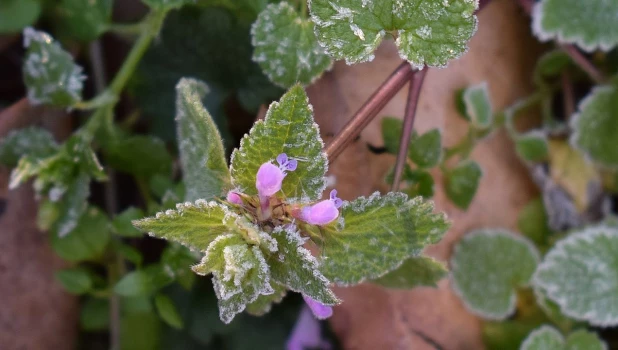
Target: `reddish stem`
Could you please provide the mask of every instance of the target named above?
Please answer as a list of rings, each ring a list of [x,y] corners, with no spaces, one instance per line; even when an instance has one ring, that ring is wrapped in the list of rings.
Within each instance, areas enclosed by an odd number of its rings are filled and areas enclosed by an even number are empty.
[[[406,83],[411,78],[415,71],[408,62],[403,62],[390,76],[374,93],[362,107],[356,112],[352,118],[329,144],[325,146],[325,151],[328,157],[330,163],[332,163],[351,141],[357,137],[360,133]]]
[[[569,72],[564,71],[561,76],[563,92],[563,103],[565,116],[565,120],[569,120],[569,119],[575,112],[575,97],[573,83],[570,76]]]
[[[581,69],[588,74],[593,81],[598,84],[602,84],[607,81],[606,77],[598,70],[596,66],[585,57],[575,46],[564,44],[560,46],[565,53],[567,53],[577,66]]]
[[[394,173],[394,178],[391,190],[394,191],[398,191],[403,171],[407,160],[408,148],[411,139],[418,103],[421,90],[428,68],[427,67],[417,72],[410,80],[409,89],[403,125]]]

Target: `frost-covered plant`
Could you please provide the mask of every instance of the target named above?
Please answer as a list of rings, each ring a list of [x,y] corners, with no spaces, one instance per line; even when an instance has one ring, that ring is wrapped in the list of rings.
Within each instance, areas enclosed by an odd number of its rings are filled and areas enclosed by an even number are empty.
[[[407,260],[419,258],[424,247],[438,241],[448,226],[444,216],[433,214],[433,205],[418,198],[412,199],[401,193],[375,194],[349,202],[338,199],[336,190],[331,190],[328,200],[319,200],[326,183],[327,157],[304,90],[299,86],[294,87],[278,102],[271,105],[264,121],[257,122],[232,155],[229,173],[225,164],[222,142],[208,112],[201,106],[201,97],[207,90],[206,85],[186,78],[178,84],[177,119],[185,180],[188,184],[205,172],[217,177],[218,181],[211,181],[203,193],[211,195],[192,202],[178,204],[176,210],[166,210],[153,217],[133,222],[136,226],[154,236],[176,241],[204,254],[202,261],[192,269],[202,275],[211,274],[218,299],[221,319],[227,323],[238,313],[246,309],[252,314],[263,314],[289,290],[301,293],[317,318],[327,318],[332,312],[330,307],[341,302],[330,289],[332,283],[346,286],[377,279],[395,270]],[[417,265],[418,272],[433,273],[432,264]],[[317,250],[318,258],[314,257],[307,248]]]

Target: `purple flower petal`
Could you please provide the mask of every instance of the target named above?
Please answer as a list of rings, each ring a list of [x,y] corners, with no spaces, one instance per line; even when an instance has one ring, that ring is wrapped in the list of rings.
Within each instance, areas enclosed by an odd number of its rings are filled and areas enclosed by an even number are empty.
[[[229,191],[226,198],[228,202],[239,205],[243,204],[243,202],[241,198],[237,193],[230,191]]]
[[[280,166],[284,166],[287,163],[288,159],[287,155],[284,153],[280,153],[276,158],[277,162]]]
[[[289,338],[286,345],[286,350],[304,350],[310,348],[330,349],[331,348],[330,344],[323,340],[322,341],[319,322],[313,317],[309,307],[304,307],[302,310]]]
[[[256,187],[260,196],[263,197],[269,197],[273,195],[281,189],[282,183],[285,176],[281,169],[270,163],[263,163],[259,169],[256,176]]]
[[[333,201],[336,208],[340,208],[343,204],[343,201],[339,198],[337,196],[337,191],[338,190],[334,189],[330,192],[330,199]]]
[[[301,219],[306,222],[313,225],[325,225],[335,220],[339,215],[339,211],[336,206],[335,201],[329,200],[323,200],[313,205],[309,206],[303,208],[301,212]]]
[[[296,159],[291,159],[286,163],[285,168],[288,171],[292,171],[296,170],[298,163]]]
[[[333,312],[332,307],[323,304],[307,296],[303,295],[303,298],[311,310],[313,314],[316,318],[321,320],[326,319],[332,316]]]

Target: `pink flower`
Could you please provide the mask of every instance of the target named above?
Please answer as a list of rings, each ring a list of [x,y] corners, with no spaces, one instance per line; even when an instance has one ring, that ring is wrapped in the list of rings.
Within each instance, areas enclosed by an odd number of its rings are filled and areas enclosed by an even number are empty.
[[[243,202],[240,196],[236,193],[232,191],[229,191],[226,198],[228,202],[233,203],[231,204],[242,205],[243,203]]]
[[[331,349],[331,345],[326,341],[322,339],[319,321],[311,315],[311,312],[308,307],[303,307],[303,308],[288,340],[286,346],[286,350],[303,350],[308,348]]]
[[[311,310],[313,314],[316,318],[321,320],[326,319],[332,316],[333,312],[332,307],[323,304],[307,296],[303,295],[303,299],[304,299],[307,305]]]
[[[337,197],[337,190],[332,190],[330,194],[330,199],[321,201],[311,206],[304,207],[301,212],[301,219],[306,222],[313,225],[325,225],[335,220],[339,215],[339,211],[338,209],[343,203],[341,199]]]
[[[281,189],[282,183],[287,171],[294,171],[297,167],[297,161],[293,159],[289,159],[285,153],[282,153],[277,156],[278,167],[269,162],[262,164],[257,173],[256,178],[256,187],[260,197],[271,197]]]

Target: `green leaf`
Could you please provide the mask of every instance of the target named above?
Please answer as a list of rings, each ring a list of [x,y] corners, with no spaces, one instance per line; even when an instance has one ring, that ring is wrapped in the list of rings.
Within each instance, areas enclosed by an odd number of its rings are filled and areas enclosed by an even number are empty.
[[[215,292],[219,301],[219,312],[221,320],[226,324],[231,322],[235,315],[243,311],[247,305],[255,302],[260,295],[269,295],[274,293],[270,281],[270,270],[259,247],[247,245],[240,234],[227,234],[218,237],[210,244],[202,261],[192,269],[197,273],[203,275],[212,273]]]
[[[195,265],[200,260],[200,254],[182,245],[173,243],[167,245],[161,256],[161,263],[163,264],[173,272],[178,283],[186,289],[190,290],[196,280],[196,276],[191,270],[191,266]]]
[[[389,153],[394,154],[398,153],[403,123],[401,120],[393,117],[386,117],[382,119],[381,124],[382,135],[384,143],[384,146]]]
[[[545,79],[557,77],[570,65],[572,61],[568,54],[560,49],[549,51],[549,52],[540,57],[536,64],[533,75],[533,81],[539,86],[546,86]]]
[[[133,136],[115,139],[108,143],[105,148],[105,157],[110,166],[116,170],[144,178],[148,178],[156,174],[160,174],[167,175],[171,173],[173,160],[163,141],[157,137],[142,135]]]
[[[62,195],[61,199],[57,202],[58,216],[50,230],[60,237],[63,237],[70,233],[78,224],[78,222],[86,210],[88,206],[87,200],[90,194],[90,179],[87,174],[82,173],[70,183]],[[50,192],[50,196],[53,202],[53,192]]]
[[[90,291],[93,286],[93,281],[88,271],[84,269],[80,268],[74,268],[70,269],[66,269],[58,271],[54,274],[56,278],[68,292],[78,295],[86,293]]]
[[[143,258],[142,253],[137,249],[127,244],[121,242],[117,240],[113,241],[114,248],[118,254],[120,254],[123,258],[132,263],[136,265],[138,268],[142,266]]]
[[[107,329],[109,325],[109,312],[110,308],[108,299],[88,298],[82,305],[80,316],[80,325],[83,330],[88,331],[99,331]]]
[[[0,5],[0,33],[18,33],[26,27],[34,24],[37,20],[41,12],[41,3],[37,0],[4,0]]]
[[[615,15],[618,11],[618,5],[615,1],[597,0],[589,0],[584,2],[577,0],[542,0],[533,8],[533,30],[536,36],[543,41],[556,39],[560,43],[576,44],[583,49],[589,52],[599,49],[603,51],[610,51],[618,42],[618,24],[615,19]]]
[[[398,38],[396,42],[401,57],[407,60],[416,67],[431,66],[444,67],[449,60],[460,57],[467,49],[467,43],[477,29],[477,20],[474,13],[478,7],[478,1],[470,0],[453,0],[449,1],[433,0],[412,0],[408,1],[386,0],[312,0],[310,3],[311,15],[316,27],[316,32],[319,42],[334,59],[345,59],[348,64],[370,61],[374,58],[373,53],[387,32]]]
[[[158,11],[168,11],[174,9],[178,9],[187,4],[192,4],[196,2],[196,0],[142,0],[142,2],[152,9]]]
[[[581,101],[578,107],[578,112],[571,120],[571,126],[574,131],[571,137],[571,143],[588,157],[600,165],[614,169],[618,169],[618,149],[615,145],[615,136],[618,132],[618,89],[612,86],[596,87],[586,98]]]
[[[122,296],[127,297],[148,296],[157,292],[157,291],[173,282],[174,278],[173,273],[160,264],[155,264],[139,270],[133,271],[125,275],[114,287],[114,292]]]
[[[144,217],[144,213],[141,209],[133,207],[129,207],[121,213],[114,218],[112,222],[112,228],[117,235],[125,237],[142,237],[142,232],[138,230],[133,226],[132,222],[136,220],[140,219]]]
[[[546,160],[549,155],[549,146],[546,134],[539,130],[534,130],[519,136],[515,139],[516,152],[524,160],[532,162],[540,162]]]
[[[536,243],[541,244],[545,243],[551,231],[548,224],[548,217],[542,198],[538,198],[533,200],[526,204],[519,214],[517,223],[519,231],[520,231],[527,237]]]
[[[429,257],[421,256],[413,257],[407,260],[398,268],[377,279],[373,280],[372,282],[388,288],[399,289],[411,289],[416,287],[425,286],[437,287],[437,282],[447,276],[448,272],[447,268],[441,263]]]
[[[82,68],[74,63],[73,57],[67,52],[48,34],[29,27],[23,30],[24,42],[27,51],[23,66],[23,74],[29,100],[33,105],[48,104],[60,107],[69,107],[81,100],[84,76],[82,74]]]
[[[462,299],[467,308],[474,313],[486,319],[503,320],[514,312],[516,304],[516,288],[528,286],[539,260],[539,254],[535,247],[526,239],[518,235],[505,230],[492,229],[475,231],[465,236],[455,248],[450,264],[452,272],[452,284],[455,291]]]
[[[171,299],[167,296],[163,294],[159,294],[155,296],[155,305],[158,313],[161,318],[169,325],[174,328],[179,329],[183,329],[183,321],[176,307]]]
[[[156,217],[151,217],[133,222],[134,226],[139,229],[159,238],[168,239],[192,247],[196,250],[201,251],[205,250],[216,237],[228,230],[224,223],[225,215],[232,215],[227,207],[216,202],[208,202],[201,200],[197,200],[194,204],[188,203],[179,203],[176,210],[168,210],[164,212],[157,213]]]
[[[12,167],[16,166],[19,160],[23,156],[28,155],[35,158],[44,158],[54,153],[59,148],[53,137],[47,130],[36,127],[29,127],[23,129],[15,130],[6,135],[0,142],[0,164]]]
[[[258,17],[252,28],[252,43],[255,48],[252,59],[259,64],[264,72],[272,82],[282,87],[287,88],[297,83],[308,85],[321,76],[323,72],[331,67],[332,61],[320,46],[314,33],[314,25],[311,20],[303,18],[292,5],[286,2],[281,2],[277,4],[270,4]]]
[[[421,196],[427,199],[432,197],[434,193],[434,180],[432,175],[428,172],[424,170],[420,170],[416,169],[412,170],[409,164],[405,164],[402,176],[402,187],[399,191],[404,193],[411,197]],[[386,183],[393,185],[394,169],[386,176]]]
[[[111,19],[113,0],[62,0],[58,7],[59,23],[67,34],[81,41],[87,42],[94,40],[106,31]]]
[[[428,245],[439,241],[449,225],[444,215],[433,213],[433,202],[423,201],[421,197],[410,199],[403,193],[392,193],[382,196],[377,192],[367,198],[360,197],[351,202],[346,202],[342,208],[340,218],[334,223],[324,227],[322,254],[322,271],[329,280],[343,286],[357,284],[367,280],[376,279],[399,267],[404,261],[411,257],[420,256],[422,250]]]
[[[121,332],[120,336],[121,342],[121,350],[147,350],[160,349],[160,340],[162,332],[162,324],[158,316],[153,312],[139,312],[137,313],[131,313],[123,316],[121,320]]]
[[[110,239],[109,226],[109,222],[105,214],[98,209],[94,208],[90,208],[80,217],[76,227],[64,237],[57,235],[51,235],[51,245],[55,252],[62,258],[69,261],[95,260],[103,255]]]
[[[585,330],[579,330],[572,333],[565,339],[559,331],[552,327],[544,325],[530,333],[521,346],[520,350],[578,350],[582,349],[591,350],[603,350],[607,349],[607,345],[594,333],[589,332]]]
[[[330,281],[320,273],[318,260],[311,253],[311,252],[303,247],[305,240],[300,236],[300,232],[294,226],[288,227],[277,226],[270,235],[277,241],[278,252],[272,254],[268,259],[268,263],[271,267],[272,279],[277,282],[286,286],[293,291],[301,293],[325,305],[335,305],[341,302],[329,288]]]
[[[471,203],[477,191],[482,174],[482,170],[478,164],[471,160],[466,160],[457,165],[455,168],[448,170],[445,174],[445,185],[446,193],[450,200],[461,209],[467,209]]]
[[[325,187],[325,181],[324,177],[328,164],[326,155],[322,150],[324,145],[319,133],[318,125],[313,120],[312,109],[305,92],[301,86],[296,85],[281,98],[280,102],[272,104],[267,113],[265,120],[256,122],[248,135],[241,140],[240,148],[235,150],[232,155],[230,168],[234,184],[240,188],[242,192],[251,195],[257,195],[255,184],[257,171],[263,163],[272,161],[281,153],[285,153],[291,158],[298,160],[298,166],[296,170],[288,173],[283,182],[282,189],[283,194],[289,199],[306,201],[319,199]]]
[[[544,292],[548,298],[558,304],[564,314],[575,319],[586,321],[593,325],[602,326],[609,326],[618,325],[618,259],[618,230],[611,227],[600,226],[588,228],[571,234],[566,238],[560,241],[549,251],[544,260],[539,266],[534,277],[534,284]]]
[[[435,166],[440,162],[442,155],[441,133],[439,129],[433,129],[419,136],[414,135],[410,144],[408,156],[419,168],[431,168]]]
[[[492,105],[489,97],[488,84],[485,82],[478,85],[472,86],[465,89],[462,96],[467,118],[476,129],[484,130],[490,128],[493,122]]]
[[[221,136],[211,116],[202,104],[201,100],[208,92],[208,86],[196,80],[182,78],[177,86],[176,117],[180,154],[184,181],[187,187],[185,200],[192,201],[199,199],[209,200],[215,197],[223,195],[225,190],[229,189],[231,181],[227,165]]]
[[[271,279],[271,286],[275,293],[268,295],[261,295],[252,303],[247,305],[246,312],[254,316],[262,316],[266,314],[271,311],[273,304],[277,304],[281,302],[287,293],[287,288],[283,285],[275,282],[274,284]]]

